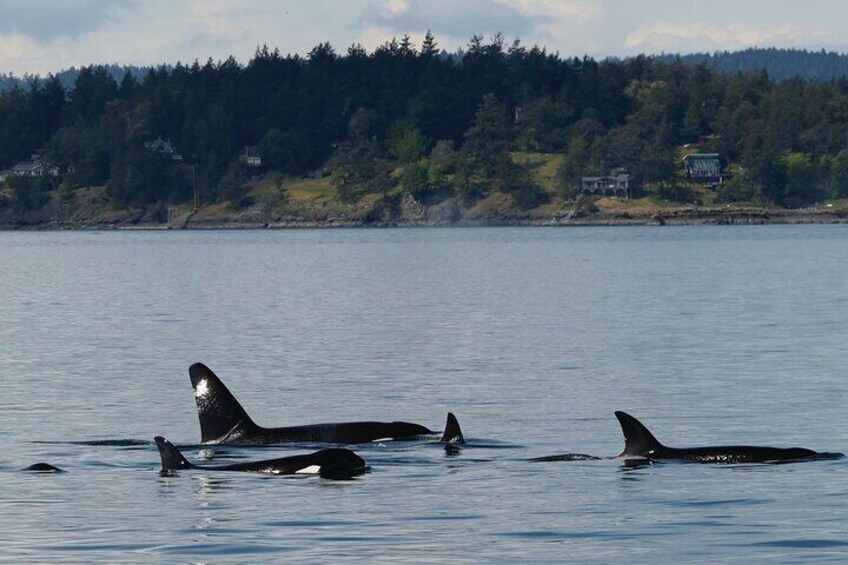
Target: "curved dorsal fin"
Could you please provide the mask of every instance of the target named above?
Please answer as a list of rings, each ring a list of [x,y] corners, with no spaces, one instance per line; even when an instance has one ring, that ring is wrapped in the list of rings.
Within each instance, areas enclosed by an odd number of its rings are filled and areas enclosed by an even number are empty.
[[[154,440],[159,451],[162,463],[162,471],[171,471],[179,469],[190,469],[192,466],[176,447],[164,437],[156,436]]]
[[[201,431],[201,443],[222,441],[226,438],[234,439],[242,436],[245,432],[254,430],[256,426],[237,400],[216,375],[208,367],[201,363],[195,363],[188,369],[196,401]]]
[[[618,457],[631,458],[649,458],[664,448],[664,447],[652,434],[644,425],[635,418],[624,412],[616,411],[615,414],[620,423],[625,439],[625,446],[624,450]]]
[[[441,441],[442,443],[451,444],[464,444],[465,442],[464,437],[457,419],[452,412],[448,412],[445,428]]]

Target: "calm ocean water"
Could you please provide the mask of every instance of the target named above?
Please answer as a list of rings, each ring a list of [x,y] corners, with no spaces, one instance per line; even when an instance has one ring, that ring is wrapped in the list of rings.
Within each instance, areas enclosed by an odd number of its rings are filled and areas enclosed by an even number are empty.
[[[848,558],[848,460],[776,465],[702,465],[665,463],[630,470],[614,459],[624,444],[613,410],[630,411],[670,446],[747,443],[848,452],[848,377],[848,226],[777,226],[769,227],[589,228],[152,232],[0,233],[0,562],[111,562],[253,563],[274,561],[437,562],[541,561],[587,563],[845,562]],[[358,446],[372,471],[350,482],[199,471],[161,478],[153,435],[166,435],[194,460],[247,460],[303,453],[309,446],[202,449],[187,367],[200,360],[217,372],[259,424],[286,425],[363,419],[415,421],[440,430],[448,409],[456,413],[470,444],[454,457],[430,441]],[[604,460],[532,462],[530,458],[573,453],[603,456]],[[20,468],[44,460],[68,471],[57,475],[24,473]]]

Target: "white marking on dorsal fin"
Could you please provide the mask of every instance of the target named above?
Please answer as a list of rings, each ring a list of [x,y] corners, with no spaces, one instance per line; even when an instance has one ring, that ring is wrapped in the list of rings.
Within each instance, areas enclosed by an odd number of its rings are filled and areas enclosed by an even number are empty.
[[[209,388],[207,379],[201,379],[198,383],[195,389],[195,397],[200,398],[205,396],[209,393]]]
[[[392,441],[396,438],[390,437],[384,437],[386,438],[381,438],[372,440],[372,443],[376,443],[390,441]]]
[[[320,465],[311,465],[295,472],[297,474],[316,474],[320,473],[321,467]]]

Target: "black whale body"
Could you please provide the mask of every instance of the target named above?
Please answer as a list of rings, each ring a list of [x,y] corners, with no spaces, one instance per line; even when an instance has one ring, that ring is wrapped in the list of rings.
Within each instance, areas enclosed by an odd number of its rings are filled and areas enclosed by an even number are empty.
[[[271,428],[262,427],[253,422],[241,405],[213,371],[201,363],[195,363],[188,370],[194,391],[201,430],[201,442],[205,444],[242,444],[247,445],[293,443],[322,443],[351,444],[368,443],[381,440],[395,440],[410,439],[435,433],[426,427],[418,424],[406,422],[382,422],[366,421],[318,424]]]
[[[618,419],[625,437],[625,450],[618,456],[627,459],[656,460],[678,460],[711,463],[771,463],[826,459],[837,459],[845,456],[840,453],[821,453],[809,449],[796,447],[786,448],[741,445],[686,448],[672,448],[661,444],[645,426],[634,417],[624,412],[618,411],[614,413]]]
[[[351,450],[339,448],[326,449],[307,454],[243,463],[224,465],[198,465],[190,463],[173,444],[161,436],[153,438],[160,453],[162,465],[161,473],[166,474],[179,470],[186,469],[264,473],[277,475],[308,474],[317,474],[326,478],[349,478],[366,470],[365,461]]]
[[[53,465],[48,463],[43,462],[39,462],[31,465],[21,470],[25,471],[39,473],[62,473],[65,471]]]

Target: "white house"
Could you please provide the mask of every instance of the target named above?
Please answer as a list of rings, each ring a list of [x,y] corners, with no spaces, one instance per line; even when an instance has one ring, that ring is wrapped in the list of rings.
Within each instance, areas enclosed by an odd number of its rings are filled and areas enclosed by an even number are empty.
[[[243,153],[240,158],[240,160],[250,167],[262,167],[262,162],[261,155],[256,147],[250,146],[246,146]]]
[[[48,163],[42,162],[39,154],[33,154],[30,158],[17,163],[9,170],[0,171],[0,182],[4,181],[11,176],[38,177],[46,177],[44,176],[56,177],[61,173],[59,167]]]

